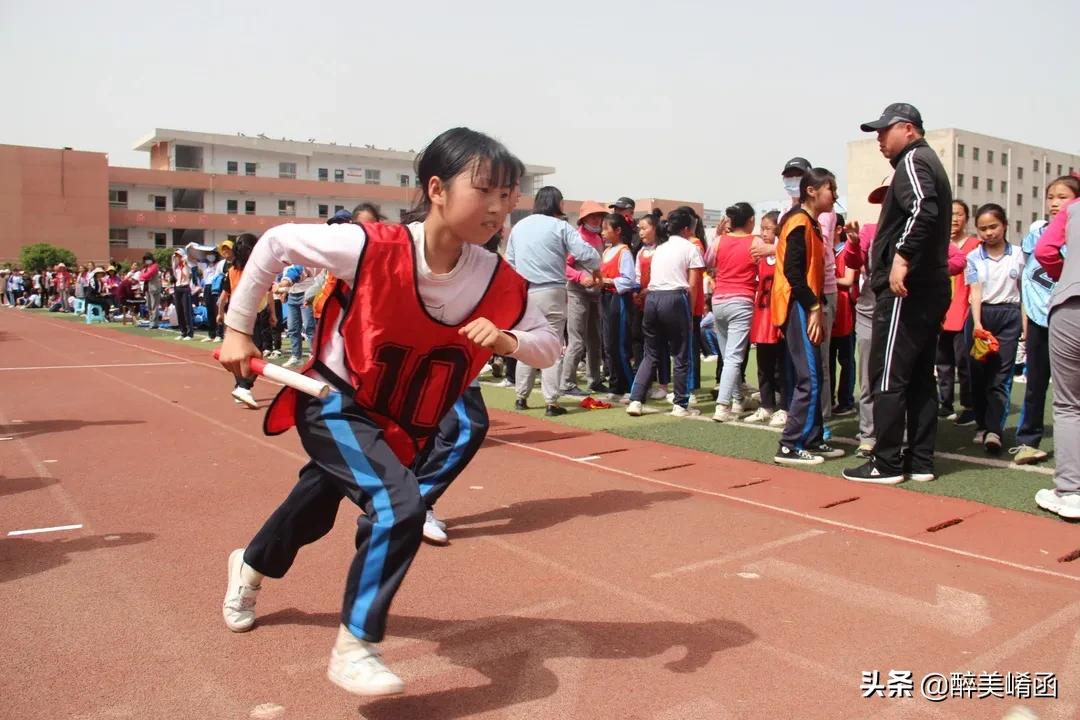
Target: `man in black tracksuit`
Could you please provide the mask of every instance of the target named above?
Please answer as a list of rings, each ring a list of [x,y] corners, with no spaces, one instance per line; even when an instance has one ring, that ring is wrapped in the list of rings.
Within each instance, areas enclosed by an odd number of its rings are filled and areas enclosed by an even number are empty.
[[[937,401],[934,368],[937,337],[951,297],[947,265],[952,196],[947,174],[935,152],[926,144],[920,111],[907,103],[888,105],[880,119],[860,126],[864,132],[877,132],[881,152],[896,169],[883,205],[871,251],[871,286],[876,294],[871,346],[870,368],[877,439],[874,457],[862,466],[842,472],[848,480],[894,485],[906,479],[926,481],[934,480],[934,454],[937,419]],[[900,456],[906,430],[908,455]]]

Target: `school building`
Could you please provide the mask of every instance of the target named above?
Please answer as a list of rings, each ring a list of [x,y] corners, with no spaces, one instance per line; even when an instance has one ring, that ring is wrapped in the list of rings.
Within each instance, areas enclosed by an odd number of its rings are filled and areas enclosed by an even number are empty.
[[[135,144],[135,149],[148,152],[149,168],[109,166],[105,153],[0,145],[0,262],[16,262],[22,245],[43,241],[71,249],[82,262],[138,259],[147,249],[182,246],[190,242],[212,245],[244,232],[260,233],[281,222],[323,222],[341,208],[351,209],[361,202],[375,202],[390,221],[398,221],[414,201],[417,181],[414,171],[415,152],[331,143],[165,129],[157,129]],[[529,164],[521,183],[522,197],[510,221],[515,222],[529,213],[535,193],[556,168]],[[659,206],[664,212],[684,203],[704,212],[701,203],[648,198],[637,200],[639,215]],[[573,223],[581,201],[567,200],[563,206]]]
[[[1010,220],[1009,237],[1014,244],[1021,241],[1031,223],[1045,217],[1045,194],[1048,184],[1058,177],[1076,171],[1080,166],[1080,155],[1072,154],[954,128],[927,131],[926,140],[939,156],[949,176],[954,196],[970,205],[972,220],[978,206],[990,202],[1001,204]],[[867,202],[867,197],[893,170],[880,151],[875,137],[848,143],[848,196],[852,218],[864,222],[876,222],[880,208]]]

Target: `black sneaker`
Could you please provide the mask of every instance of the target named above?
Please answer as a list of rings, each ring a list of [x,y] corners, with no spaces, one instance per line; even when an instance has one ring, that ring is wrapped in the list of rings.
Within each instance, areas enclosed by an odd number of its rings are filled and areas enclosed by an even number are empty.
[[[879,470],[873,460],[871,460],[855,468],[850,468],[843,470],[842,475],[845,479],[852,481],[877,484],[895,485],[904,481],[904,477],[902,473],[884,473]]]
[[[856,410],[854,406],[842,406],[838,405],[833,407],[831,412],[833,417],[839,417],[848,416],[854,414]]]
[[[950,406],[940,405],[937,414],[938,418],[947,418],[955,414],[953,408]]]
[[[520,398],[515,400],[515,406],[514,404],[516,410],[525,410],[529,409],[526,400]]]
[[[547,405],[545,412],[545,416],[550,417],[554,417],[564,415],[568,412],[567,409],[558,405]]]
[[[811,454],[820,456],[827,459],[831,459],[840,458],[845,456],[845,451],[831,446],[824,441],[816,445],[809,446],[805,449]]]
[[[819,455],[815,455],[810,453],[805,450],[799,450],[784,446],[780,446],[774,458],[774,462],[778,464],[801,466],[817,465],[824,463],[824,458]]]
[[[561,394],[564,395],[574,397],[588,397],[591,393],[588,392],[575,385],[575,386],[563,390]]]
[[[589,385],[589,390],[594,393],[601,394],[606,394],[611,392],[607,385],[602,382],[596,382]]]
[[[964,408],[966,409],[962,409],[955,421],[956,425],[962,427],[975,425],[976,421],[974,410]]]

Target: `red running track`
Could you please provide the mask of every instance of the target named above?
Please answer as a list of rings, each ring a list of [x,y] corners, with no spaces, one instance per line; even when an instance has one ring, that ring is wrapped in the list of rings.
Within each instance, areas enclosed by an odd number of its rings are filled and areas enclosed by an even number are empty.
[[[423,547],[393,609],[385,657],[409,684],[404,696],[370,701],[341,692],[324,678],[352,544],[354,509],[345,505],[332,535],[302,552],[290,576],[264,584],[256,630],[240,636],[227,632],[220,617],[226,555],[249,538],[291,487],[303,458],[294,435],[268,439],[260,434],[261,413],[239,409],[229,398],[230,378],[210,361],[207,346],[162,342],[3,309],[0,320],[0,600],[6,616],[0,632],[2,717],[23,718],[602,718],[670,720],[765,718],[1000,718],[1015,704],[1027,705],[1043,718],[1075,718],[1080,707],[1080,567],[1057,559],[1080,545],[1075,526],[956,500],[872,487],[555,425],[496,412],[490,443],[438,507],[450,526],[450,547]],[[936,704],[920,697],[919,680],[929,673],[1056,673],[1058,699],[953,699]],[[912,670],[915,687],[912,699],[862,698],[862,671]],[[13,536],[7,533],[59,526],[82,527]],[[274,389],[261,383],[255,395],[267,401]]]

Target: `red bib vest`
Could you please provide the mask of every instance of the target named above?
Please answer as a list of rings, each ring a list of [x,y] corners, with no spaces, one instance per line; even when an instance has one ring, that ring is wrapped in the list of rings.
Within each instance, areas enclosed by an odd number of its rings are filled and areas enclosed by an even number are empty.
[[[781,330],[773,324],[770,309],[771,294],[776,266],[775,257],[767,257],[758,262],[758,276],[759,280],[755,298],[755,305],[752,320],[750,338],[750,343],[771,344],[780,342],[782,338]]]
[[[339,384],[351,386],[355,403],[383,430],[384,438],[403,465],[410,466],[440,423],[492,355],[491,351],[480,347],[458,334],[461,327],[478,318],[485,317],[501,329],[513,328],[526,312],[528,283],[499,257],[480,302],[460,324],[448,325],[430,317],[419,295],[414,240],[405,226],[364,223],[366,240],[351,288],[339,278],[325,303],[317,328],[312,355],[318,359],[325,336],[336,329],[340,317],[348,378],[338,378]],[[263,426],[266,434],[278,434],[295,425],[297,392],[285,387],[270,406]],[[318,362],[320,375],[330,371]],[[317,364],[312,360],[305,369]]]

